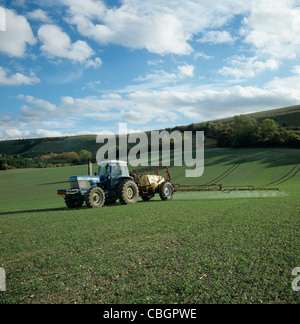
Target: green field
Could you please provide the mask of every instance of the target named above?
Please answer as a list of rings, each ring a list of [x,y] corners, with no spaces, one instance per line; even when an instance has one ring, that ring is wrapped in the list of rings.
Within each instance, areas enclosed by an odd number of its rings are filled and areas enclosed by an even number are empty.
[[[188,184],[218,183],[232,186],[249,185],[280,188],[280,191],[176,193],[172,202],[162,202],[158,199],[145,203],[141,201],[132,206],[117,205],[95,210],[85,208],[68,210],[62,199],[55,194],[57,189],[68,188],[68,178],[73,175],[86,174],[86,166],[45,169],[32,169],[0,171],[0,266],[7,271],[7,292],[0,292],[0,303],[166,303],[300,303],[300,293],[292,291],[293,269],[300,266],[300,217],[299,184],[300,150],[278,149],[210,149],[205,151],[205,173],[200,179],[188,179],[184,177],[184,168],[172,168],[173,183]]]

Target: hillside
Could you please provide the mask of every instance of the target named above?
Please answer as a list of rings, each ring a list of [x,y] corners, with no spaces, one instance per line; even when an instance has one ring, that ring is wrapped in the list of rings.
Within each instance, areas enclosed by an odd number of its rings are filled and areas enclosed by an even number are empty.
[[[249,114],[246,115],[248,116],[257,119],[259,123],[260,122],[267,118],[269,118],[275,120],[280,126],[289,127],[293,126],[294,127],[299,127],[300,125],[300,105],[296,105],[298,106],[294,106],[283,108],[270,110]],[[233,121],[233,117],[228,117],[230,118],[225,118],[217,120],[214,120],[215,123],[216,121],[225,123]]]
[[[4,141],[0,141],[0,153],[8,155],[15,154],[19,154],[29,152],[54,152],[58,153],[63,152],[69,152],[73,151],[78,152],[82,150],[87,150],[93,153],[94,157],[99,148],[99,144],[96,143],[96,135],[86,135],[84,136],[76,136],[52,138],[31,139]],[[279,125],[287,127],[293,126],[294,127],[300,127],[300,105],[297,106],[289,107],[250,114],[248,116],[255,118],[260,122],[264,119],[269,118],[274,119]],[[208,148],[216,147],[216,141],[212,139],[207,139],[206,146]],[[229,118],[221,119],[217,121],[225,123],[232,121],[233,117]],[[204,123],[200,123],[195,126],[200,126]]]

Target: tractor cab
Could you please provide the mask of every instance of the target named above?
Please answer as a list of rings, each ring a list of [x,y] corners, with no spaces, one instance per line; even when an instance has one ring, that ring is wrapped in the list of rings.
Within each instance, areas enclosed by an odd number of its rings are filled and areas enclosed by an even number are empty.
[[[120,179],[126,178],[130,178],[127,163],[123,161],[105,161],[100,164],[99,169],[98,175],[102,186],[105,189],[115,189],[119,183]]]

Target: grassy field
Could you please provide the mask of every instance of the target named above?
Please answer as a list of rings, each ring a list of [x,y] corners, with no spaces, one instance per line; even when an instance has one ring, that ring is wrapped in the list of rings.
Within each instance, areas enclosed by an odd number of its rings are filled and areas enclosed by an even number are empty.
[[[280,188],[281,192],[176,193],[173,202],[162,202],[158,199],[147,203],[140,201],[134,206],[115,205],[98,210],[82,209],[66,209],[63,200],[55,194],[57,189],[68,188],[68,176],[86,174],[86,166],[46,169],[0,171],[0,266],[7,271],[7,292],[0,292],[0,303],[226,303],[300,303],[300,293],[292,291],[292,270],[300,265],[300,233],[299,168],[300,150],[257,149],[247,150],[223,149],[206,150],[204,175],[199,179],[185,179],[183,167],[170,170],[174,183],[191,184],[221,183],[225,185],[250,185]]]

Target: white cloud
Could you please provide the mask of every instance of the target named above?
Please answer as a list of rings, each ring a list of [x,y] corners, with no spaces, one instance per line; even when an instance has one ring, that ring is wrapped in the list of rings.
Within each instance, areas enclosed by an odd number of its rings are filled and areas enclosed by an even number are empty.
[[[185,65],[178,66],[176,71],[175,69],[171,72],[167,72],[164,70],[155,70],[145,76],[140,76],[133,81],[141,83],[133,86],[127,86],[124,90],[125,92],[146,91],[152,89],[160,89],[163,87],[174,86],[174,84],[181,83],[187,78],[191,78],[194,77],[195,71],[195,66],[187,64],[183,64]]]
[[[294,74],[300,75],[300,65],[296,65],[298,66],[294,66],[291,72]]]
[[[98,1],[90,0],[81,1],[83,0],[63,0],[63,3],[68,6],[71,14],[75,16],[80,15],[78,16],[84,15],[85,17],[92,18],[96,18],[100,19],[104,16],[106,9],[106,7],[102,0]]]
[[[60,104],[57,105],[43,99],[37,98],[30,96],[19,95],[18,98],[26,103],[20,109],[19,121],[25,125],[33,127],[44,125],[49,126],[54,124],[59,125],[60,128],[67,128],[71,125],[73,129],[76,123],[80,123],[83,119],[100,120],[100,121],[107,120],[114,120],[119,117],[121,119],[121,111],[127,108],[128,104],[126,105],[120,96],[116,94],[109,95],[105,95],[101,97],[87,97],[83,98],[63,97],[61,99]]]
[[[150,52],[160,54],[172,53],[179,54],[187,54],[191,53],[192,49],[186,41],[190,38],[182,32],[182,25],[175,16],[158,14],[151,16],[141,16],[127,12],[123,8],[116,11],[110,11],[105,18],[106,24],[94,24],[84,16],[77,16],[72,18],[71,22],[77,25],[79,31],[83,36],[90,37],[102,44],[106,44],[113,43],[137,49],[141,49],[145,48]]]
[[[20,110],[20,116],[19,118],[21,122],[27,123],[31,125],[40,125],[42,120],[54,119],[64,117],[66,116],[66,112],[60,109],[56,105],[49,102],[43,99],[33,98],[35,97],[29,96],[20,95],[17,97],[21,100],[26,102],[27,104],[22,106]]]
[[[300,83],[300,73],[298,74],[284,78],[279,78],[277,77],[266,85],[267,88],[274,89],[280,89],[290,93],[292,97],[296,97],[296,96],[300,97],[299,85]]]
[[[132,87],[130,86],[127,87],[126,91],[131,91],[132,88],[134,92],[137,89],[147,89],[158,88],[176,83],[178,79],[178,73],[169,73],[163,70],[155,70],[145,76],[141,76],[133,81],[141,83]]]
[[[31,135],[35,137],[35,136],[39,138],[48,137],[46,138],[51,137],[60,137],[64,135],[60,132],[51,130],[39,129],[37,129],[37,130]]]
[[[66,33],[62,31],[60,27],[53,25],[44,25],[39,29],[38,34],[40,40],[43,44],[41,47],[42,52],[47,56],[51,58],[56,58],[56,57],[69,59],[74,61],[82,63],[89,59],[95,53],[89,46],[86,42],[80,40],[72,44],[70,37]]]
[[[5,32],[6,30],[6,16],[5,9],[0,6],[0,32]]]
[[[7,129],[1,132],[0,133],[0,140],[10,140],[28,138],[33,138],[58,137],[65,136],[60,132],[51,130],[43,129],[30,130],[26,129],[10,128],[12,129]]]
[[[26,76],[22,74],[18,73],[14,74],[9,76],[7,75],[8,71],[0,66],[0,85],[9,86],[10,86],[31,85],[37,83],[41,82],[40,81],[35,75],[34,73],[30,73],[32,74],[30,76]]]
[[[258,57],[254,57],[248,58],[244,56],[235,56],[229,60],[230,66],[225,66],[217,72],[222,75],[228,77],[233,77],[238,80],[241,79],[246,79],[251,78],[262,72],[267,71],[273,71],[278,70],[279,66],[279,62],[274,59],[268,59],[264,61],[259,60]]]
[[[27,17],[32,20],[40,21],[44,23],[50,23],[51,21],[51,19],[50,19],[45,11],[40,9],[38,9],[31,12],[27,13]]]
[[[194,55],[194,60],[196,60],[200,57],[201,58],[203,58],[207,60],[213,59],[213,57],[211,56],[209,56],[202,52],[196,52]]]
[[[156,59],[158,60],[148,60],[147,64],[150,66],[157,66],[162,64],[165,62],[161,59]]]
[[[80,113],[83,117],[83,115],[88,114],[92,115],[93,113],[105,111],[109,110],[105,107],[105,100],[96,97],[76,98],[76,99],[72,97],[62,97],[61,99],[62,105],[66,110],[71,111],[78,113]]]
[[[232,19],[235,14],[240,14],[245,13],[248,9],[249,5],[236,0],[228,0],[225,5],[223,0],[216,0],[213,2],[194,0],[186,0],[184,3],[180,0],[167,1],[153,0],[148,2],[140,0],[123,0],[122,5],[118,8],[109,9],[105,5],[103,1],[97,1],[89,0],[84,2],[84,7],[79,1],[63,0],[69,9],[69,16],[68,21],[76,26],[81,35],[92,38],[102,44],[106,44],[113,43],[137,49],[146,49],[150,52],[160,54],[165,54],[172,53],[182,55],[187,55],[192,54],[193,50],[189,42],[192,40],[193,36],[210,28],[216,29],[221,27]],[[233,40],[227,32],[218,34],[210,35],[214,40],[225,41]]]
[[[21,130],[16,128],[12,128],[10,129],[5,130],[2,132],[0,132],[0,139],[2,140],[19,139],[26,138],[30,137],[30,131],[28,130]]]
[[[9,128],[13,127],[17,127],[18,126],[18,122],[17,122],[10,117],[8,116],[2,116],[4,117],[0,117],[0,127]]]
[[[33,34],[31,27],[26,18],[17,14],[12,10],[6,9],[6,31],[0,33],[0,52],[12,57],[24,57],[26,50],[27,45],[32,45],[32,46],[36,44],[36,40]]]
[[[121,117],[120,121],[121,120],[131,123],[129,124],[140,125],[150,122],[153,118],[155,116],[147,114],[149,115],[139,113],[136,111],[123,111],[120,116]]]
[[[208,89],[192,88],[188,91],[171,90],[165,91],[140,92],[132,93],[129,97],[135,104],[137,113],[141,110],[145,112],[151,110],[153,115],[162,115],[172,113],[182,114],[194,122],[206,121],[214,119],[218,119],[224,117],[229,117],[238,114],[255,112],[266,109],[277,108],[298,103],[300,99],[300,95],[299,91],[295,91],[287,88],[283,89],[279,87],[272,87],[264,89],[253,87],[246,87],[236,86],[234,87],[221,89],[215,88]]]
[[[164,87],[160,90],[122,90],[95,97],[76,98],[72,97],[62,97],[58,105],[52,103],[42,99],[22,95],[18,98],[27,103],[20,108],[19,122],[22,126],[19,130],[33,128],[53,131],[52,136],[69,133],[71,128],[73,134],[84,132],[83,128],[87,123],[92,124],[88,131],[96,128],[97,120],[101,128],[106,126],[105,122],[127,122],[131,125],[146,125],[147,129],[157,128],[157,123],[166,123],[170,126],[175,123],[179,124],[183,116],[192,122],[199,122],[228,117],[239,114],[255,112],[267,109],[278,108],[299,103],[300,99],[300,93],[297,87],[300,82],[299,75],[295,75],[293,78],[275,79],[263,88],[247,86],[221,87],[210,85],[199,87],[188,85],[169,87]],[[51,136],[50,132],[30,133],[30,138],[34,135]],[[9,122],[14,132],[13,120],[7,118],[1,122]],[[9,133],[5,136],[24,137],[20,134]]]
[[[242,31],[242,35],[245,36],[245,41],[249,44],[253,46],[260,55],[266,55],[270,57],[291,59],[300,54],[300,41],[299,37],[300,25],[300,8],[297,6],[298,2],[293,0],[252,0],[251,15],[244,20],[245,27]]]
[[[231,35],[228,31],[208,31],[204,33],[204,37],[203,37],[197,41],[201,43],[209,43],[218,44],[227,43],[231,43],[235,42],[236,38]]]
[[[95,69],[96,69],[102,66],[103,64],[102,60],[101,59],[97,57],[98,58],[93,59],[95,60],[90,59],[86,62],[86,66],[87,68],[91,67]]]
[[[195,66],[186,64],[187,65],[179,66],[178,69],[180,73],[180,76],[185,77],[192,77],[194,76]]]

